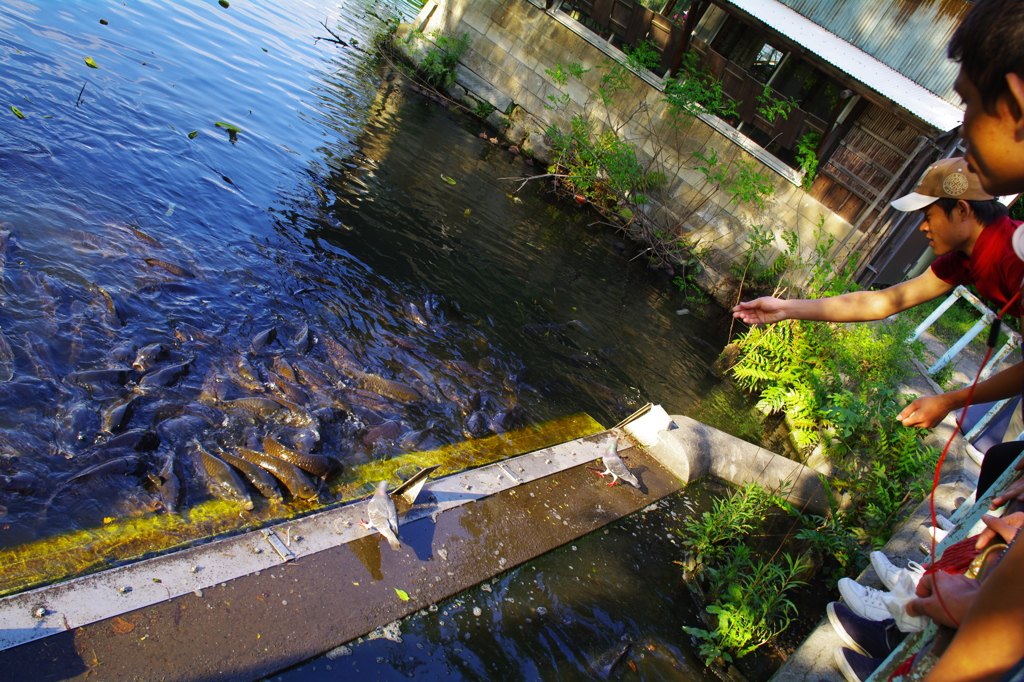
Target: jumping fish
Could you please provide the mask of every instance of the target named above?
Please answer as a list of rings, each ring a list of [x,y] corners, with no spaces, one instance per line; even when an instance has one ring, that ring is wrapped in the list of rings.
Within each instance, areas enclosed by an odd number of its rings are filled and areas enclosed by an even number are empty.
[[[161,497],[164,508],[169,513],[176,513],[181,495],[181,483],[175,471],[175,456],[173,450],[169,450],[166,454],[159,472],[154,477],[154,483]]]
[[[291,341],[297,352],[304,354],[310,352],[318,339],[307,324],[303,324]]]
[[[110,406],[102,412],[102,420],[101,431],[109,434],[121,429],[131,420],[138,396],[134,395],[128,399]]]
[[[270,345],[277,338],[277,331],[276,327],[272,327],[258,334],[253,338],[252,345],[253,351],[258,351]]]
[[[110,476],[126,476],[137,472],[141,464],[141,460],[139,456],[135,455],[127,455],[108,460],[86,468],[69,478],[65,483],[63,487],[75,481],[79,481],[89,477]]]
[[[222,401],[219,405],[225,409],[236,411],[242,411],[265,420],[273,417],[287,408],[278,402],[269,398],[255,397],[246,397],[232,400]]]
[[[173,385],[181,378],[187,375],[191,365],[191,361],[172,365],[146,373],[139,381],[139,386],[143,388],[158,387],[164,387]]]
[[[274,357],[271,366],[273,372],[288,381],[293,383],[298,381],[294,370],[287,360],[278,355]]]
[[[241,447],[236,447],[231,450],[237,456],[261,467],[268,471],[280,480],[293,496],[303,499],[312,499],[317,497],[317,493],[313,484],[302,470],[293,464],[259,451]]]
[[[132,367],[143,372],[147,371],[153,367],[160,361],[164,360],[168,355],[168,349],[163,343],[155,343],[146,346],[139,350],[134,361],[132,363]]]
[[[0,382],[5,382],[10,381],[14,373],[14,367],[13,363],[14,357],[13,351],[5,335],[0,330]]]
[[[246,489],[244,484],[232,468],[222,460],[209,453],[199,443],[195,442],[192,445],[199,458],[199,465],[206,474],[210,491],[213,495],[221,499],[239,504],[246,510],[253,509],[253,503]]]

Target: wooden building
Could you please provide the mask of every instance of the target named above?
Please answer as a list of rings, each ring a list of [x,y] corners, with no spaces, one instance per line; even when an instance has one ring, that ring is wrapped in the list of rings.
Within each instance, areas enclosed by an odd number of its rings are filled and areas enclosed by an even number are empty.
[[[897,213],[888,202],[910,189],[926,166],[938,158],[959,154],[958,128],[963,115],[952,87],[958,66],[945,57],[945,45],[971,5],[967,0],[897,0],[885,4],[872,0],[694,0],[683,18],[671,0],[661,15],[631,0],[564,0],[561,8],[618,46],[649,42],[661,53],[660,75],[672,76],[684,52],[696,53],[703,70],[721,82],[725,94],[737,103],[737,114],[724,121],[757,145],[761,160],[801,172],[809,149],[817,158],[817,169],[808,193],[857,228],[853,244],[861,256],[858,278],[863,286],[887,284],[902,280],[928,248],[925,239],[914,236],[921,216]],[[771,103],[787,102],[785,116],[772,111]]]

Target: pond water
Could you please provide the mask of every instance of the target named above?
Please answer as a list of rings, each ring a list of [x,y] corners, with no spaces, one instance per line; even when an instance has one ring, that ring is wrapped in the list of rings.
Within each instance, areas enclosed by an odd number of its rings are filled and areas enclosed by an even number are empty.
[[[364,2],[180,2],[11,1],[0,7],[0,52],[3,62],[0,161],[2,299],[0,344],[0,548],[126,517],[180,512],[216,494],[260,511],[276,495],[225,474],[217,461],[277,447],[331,477],[358,465],[585,412],[609,426],[649,401],[747,437],[756,436],[747,400],[707,372],[729,333],[726,316],[679,313],[688,306],[670,284],[584,211],[557,202],[540,180],[512,196],[518,178],[538,171],[479,137],[481,125],[387,82],[364,50],[379,25]],[[490,655],[522,661],[525,678],[564,655],[558,647],[583,632],[601,630],[606,638],[574,653],[569,667],[583,677],[591,659],[628,636],[634,660],[693,678],[693,661],[667,634],[645,633],[636,620],[662,608],[674,637],[678,632],[680,583],[666,572],[652,604],[622,619],[598,589],[586,616],[537,620],[519,634],[511,629],[434,670],[487,679]],[[573,574],[562,567],[575,550],[564,548],[473,597],[481,610],[508,610],[497,594],[573,601]],[[278,476],[283,504],[301,507],[310,496],[329,502],[331,490],[312,474],[289,470]],[[599,568],[635,542],[614,529],[586,565]],[[462,630],[424,634],[441,624],[427,620],[411,642],[441,649]],[[323,20],[349,45],[316,42]],[[638,584],[642,577],[629,567],[609,573]],[[394,10],[410,17],[417,9],[403,4]],[[395,663],[395,676],[413,668]]]
[[[676,313],[685,305],[669,284],[623,253],[613,234],[588,226],[593,216],[553,201],[540,181],[511,198],[518,177],[536,171],[478,136],[480,125],[386,83],[363,49],[379,26],[364,4],[192,2],[12,2],[0,9],[5,124],[0,131],[4,303],[0,316],[0,547],[121,517],[189,507],[214,493],[238,501],[240,496],[210,453],[225,458],[281,445],[333,472],[416,448],[427,449],[583,411],[609,425],[649,400],[712,422],[743,412],[747,404],[706,371],[728,334],[724,322]],[[308,498],[306,481],[286,480],[285,503]],[[348,48],[320,41],[323,20],[349,42]],[[267,493],[248,488],[239,504],[265,505]]]

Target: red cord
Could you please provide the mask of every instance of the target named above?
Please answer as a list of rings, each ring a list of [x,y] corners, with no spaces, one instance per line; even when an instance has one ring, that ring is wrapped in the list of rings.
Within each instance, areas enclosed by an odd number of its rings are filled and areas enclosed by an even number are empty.
[[[988,349],[968,392],[967,399],[961,413],[961,417],[957,418],[956,425],[937,462],[933,478],[933,483],[929,498],[929,507],[933,529],[938,527],[935,506],[935,491],[939,483],[941,469],[949,449],[955,437],[962,427],[962,423],[972,402],[974,392],[982,371],[987,364],[994,349],[994,339]],[[953,623],[959,628],[959,623],[950,612],[941,595],[937,582],[933,581],[933,588],[941,606]],[[932,563],[924,574],[936,573],[936,548],[937,542],[933,531],[931,542]],[[1016,301],[1021,295],[1019,290],[998,313],[996,320],[1001,320],[1006,312]]]

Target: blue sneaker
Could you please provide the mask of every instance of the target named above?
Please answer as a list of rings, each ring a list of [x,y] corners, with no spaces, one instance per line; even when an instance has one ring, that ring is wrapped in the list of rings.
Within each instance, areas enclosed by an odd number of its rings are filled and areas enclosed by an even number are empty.
[[[875,670],[883,663],[884,659],[865,656],[844,647],[836,647],[834,654],[836,663],[847,682],[863,682],[868,679]]]
[[[892,618],[881,621],[868,620],[859,616],[839,602],[832,602],[827,605],[828,618],[833,627],[845,644],[859,654],[874,658],[886,658],[906,636],[898,630]]]

